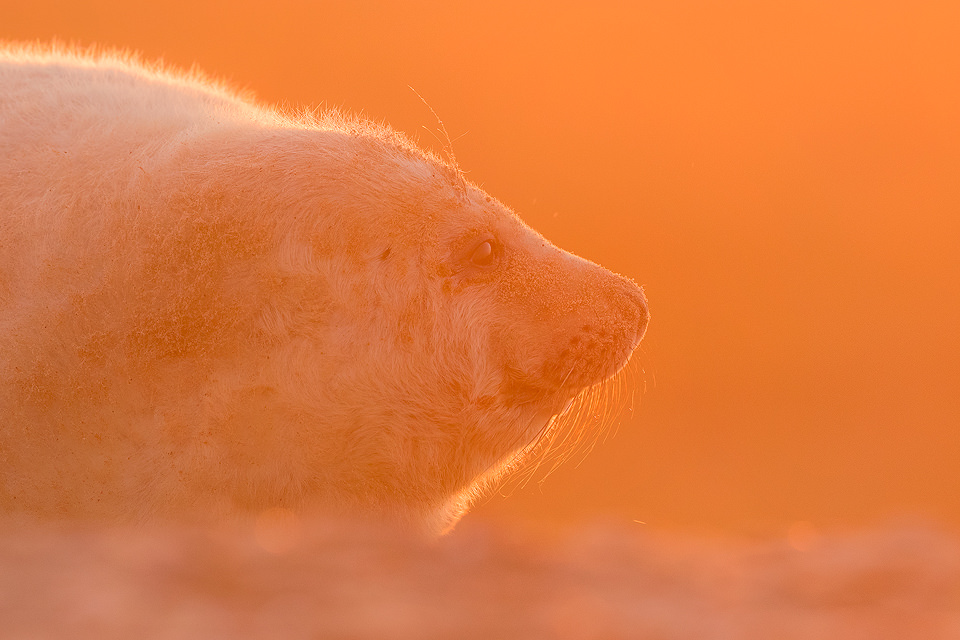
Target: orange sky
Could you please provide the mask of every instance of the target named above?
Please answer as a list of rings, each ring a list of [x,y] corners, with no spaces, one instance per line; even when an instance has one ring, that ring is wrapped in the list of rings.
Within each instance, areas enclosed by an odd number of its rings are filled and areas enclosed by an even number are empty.
[[[424,1],[315,3],[176,0],[157,5],[90,0],[75,2],[0,0],[0,39],[99,43],[131,48],[178,65],[197,66],[251,90],[268,103],[337,105],[391,123],[433,147],[434,119],[407,85],[420,92],[443,119],[467,174],[559,245],[645,283],[654,317],[641,354],[648,386],[635,417],[624,416],[616,437],[601,444],[578,466],[568,463],[538,486],[536,482],[476,509],[479,516],[565,521],[601,516],[646,522],[649,526],[721,531],[781,530],[801,519],[825,528],[863,525],[914,513],[960,528],[960,45],[960,4],[943,2],[693,1],[626,3],[445,3]]]

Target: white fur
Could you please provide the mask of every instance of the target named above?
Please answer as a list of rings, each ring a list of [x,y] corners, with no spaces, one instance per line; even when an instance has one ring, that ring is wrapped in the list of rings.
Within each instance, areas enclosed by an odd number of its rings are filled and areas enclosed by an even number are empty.
[[[642,293],[633,283],[551,246],[505,207],[463,179],[456,167],[421,151],[390,129],[336,114],[294,116],[259,106],[201,78],[145,66],[122,55],[6,48],[0,56],[0,507],[42,515],[106,518],[204,518],[259,511],[273,507],[369,514],[436,531],[456,520],[480,482],[503,471],[571,397],[622,367],[643,334],[647,316]],[[475,246],[487,239],[497,248],[494,264],[480,267],[469,261]]]

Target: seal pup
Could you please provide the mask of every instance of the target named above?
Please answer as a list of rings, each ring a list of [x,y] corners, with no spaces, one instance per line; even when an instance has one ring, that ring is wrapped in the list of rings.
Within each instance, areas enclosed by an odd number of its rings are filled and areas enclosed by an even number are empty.
[[[123,54],[6,47],[0,58],[0,509],[56,518],[208,520],[276,509],[373,517],[428,531],[442,531],[457,520],[480,490],[514,467],[572,399],[621,370],[645,333],[648,317],[645,295],[635,283],[551,245],[502,204],[465,179],[455,164],[424,151],[387,127],[339,114],[297,115],[262,106],[203,77],[147,65]]]

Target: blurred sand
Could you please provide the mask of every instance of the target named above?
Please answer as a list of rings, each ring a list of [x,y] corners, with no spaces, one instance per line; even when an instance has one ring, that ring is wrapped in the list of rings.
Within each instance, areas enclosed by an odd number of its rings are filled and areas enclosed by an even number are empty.
[[[2,638],[204,638],[459,638],[838,639],[960,638],[960,540],[931,528],[910,526],[822,537],[796,530],[788,538],[747,541],[686,539],[651,533],[639,525],[594,524],[547,536],[468,521],[448,537],[429,545],[330,522],[299,523],[283,514],[271,514],[255,528],[210,531],[59,528],[6,522],[0,529],[0,625]]]

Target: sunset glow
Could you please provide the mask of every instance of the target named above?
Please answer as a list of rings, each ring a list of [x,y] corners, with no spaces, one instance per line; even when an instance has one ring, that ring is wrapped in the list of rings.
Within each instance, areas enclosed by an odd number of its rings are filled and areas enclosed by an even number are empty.
[[[420,94],[442,119],[465,174],[556,244],[644,284],[653,318],[631,374],[638,393],[613,436],[596,445],[580,464],[563,464],[543,482],[510,486],[478,507],[473,517],[568,522],[600,517],[712,532],[787,531],[804,546],[820,531],[915,515],[960,528],[960,179],[960,49],[955,45],[960,9],[951,3],[683,2],[621,6],[487,3],[470,8],[438,2],[308,4],[287,2],[167,2],[162,10],[129,3],[37,1],[4,7],[0,36],[6,41],[52,41],[126,48],[180,67],[196,66],[271,103],[295,106],[330,105],[385,121],[441,152],[437,121],[416,95]]]

